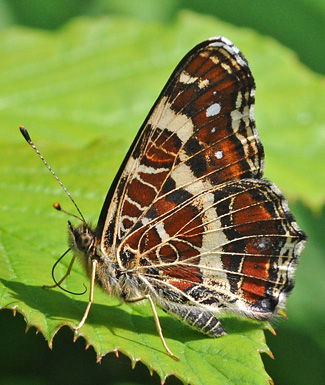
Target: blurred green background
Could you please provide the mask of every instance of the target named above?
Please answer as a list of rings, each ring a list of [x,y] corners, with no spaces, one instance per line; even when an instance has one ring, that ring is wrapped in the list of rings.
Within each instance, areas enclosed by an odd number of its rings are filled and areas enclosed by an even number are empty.
[[[59,29],[73,18],[86,16],[95,18],[99,16],[117,14],[145,21],[156,21],[170,25],[183,8],[210,15],[238,26],[243,26],[274,38],[294,51],[302,62],[313,71],[321,74],[325,74],[324,57],[325,47],[324,30],[325,2],[318,0],[284,0],[280,2],[253,0],[248,1],[230,0],[219,1],[169,0],[162,1],[142,0],[27,0],[0,0],[0,28],[5,31],[16,25],[37,29],[54,30]],[[310,207],[298,201],[289,203],[298,220],[299,224],[309,235],[309,241],[297,273],[297,280],[304,282],[304,286],[300,286],[288,306],[288,315],[292,308],[300,316],[288,325],[284,320],[277,329],[278,336],[274,337],[266,332],[267,341],[276,359],[263,357],[266,369],[277,385],[288,384],[323,384],[325,376],[325,332],[324,279],[325,265],[324,248],[325,208],[318,205]],[[72,344],[72,332],[66,327],[56,335],[53,351],[49,350],[42,335],[35,335],[34,330],[24,334],[25,322],[20,314],[13,318],[10,310],[2,310],[0,314],[1,339],[0,354],[0,384],[69,384],[73,383],[84,384],[88,383],[105,384],[157,384],[161,381],[155,374],[151,377],[147,369],[139,362],[133,370],[127,357],[117,359],[111,354],[104,358],[101,364],[96,364],[92,347],[85,351],[85,344],[81,339]],[[181,384],[176,378],[168,378],[166,384]],[[319,139],[324,141],[324,135]]]

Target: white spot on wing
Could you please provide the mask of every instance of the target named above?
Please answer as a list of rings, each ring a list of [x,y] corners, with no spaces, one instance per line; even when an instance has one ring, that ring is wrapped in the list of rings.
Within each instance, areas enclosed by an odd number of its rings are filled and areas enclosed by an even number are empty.
[[[213,104],[207,108],[206,113],[206,117],[209,117],[217,115],[220,112],[221,108],[221,107],[219,103],[215,103]]]
[[[222,151],[219,151],[215,152],[215,157],[218,159],[222,159],[223,157],[223,152]]]

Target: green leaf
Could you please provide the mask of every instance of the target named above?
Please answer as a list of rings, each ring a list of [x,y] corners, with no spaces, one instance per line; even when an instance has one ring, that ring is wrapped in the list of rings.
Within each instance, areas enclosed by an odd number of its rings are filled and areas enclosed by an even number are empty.
[[[95,224],[107,190],[136,132],[174,67],[186,52],[197,43],[213,35],[225,35],[244,51],[251,65],[258,86],[256,116],[259,131],[266,151],[266,172],[290,198],[298,198],[316,207],[323,198],[317,176],[324,161],[324,146],[320,140],[324,94],[320,79],[304,68],[291,53],[274,42],[248,31],[235,28],[215,20],[186,13],[174,25],[146,24],[123,19],[79,19],[56,33],[35,32],[27,29],[10,29],[0,35],[1,60],[0,65],[0,117],[3,132],[1,146],[1,200],[2,204],[0,278],[0,306],[18,311],[23,314],[29,327],[34,325],[51,344],[54,336],[62,325],[74,326],[80,321],[87,302],[87,294],[78,297],[56,290],[44,290],[40,286],[51,283],[51,266],[66,248],[66,216],[51,209],[50,204],[59,200],[67,211],[76,212],[60,187],[40,163],[19,134],[18,125],[25,124],[38,147],[64,183],[88,219]],[[157,334],[148,304],[130,306],[119,302],[96,289],[95,300],[86,323],[79,333],[93,346],[99,358],[111,351],[122,351],[134,361],[140,360],[163,379],[171,374],[190,384],[267,384],[269,379],[263,367],[259,352],[269,352],[264,340],[263,324],[229,317],[223,320],[228,335],[218,339],[208,339],[158,310],[166,341],[173,352],[182,358],[177,363],[166,355]],[[80,292],[87,279],[80,266],[75,266],[71,275],[64,284],[67,289]],[[55,271],[58,278],[63,275],[69,262],[68,257]]]

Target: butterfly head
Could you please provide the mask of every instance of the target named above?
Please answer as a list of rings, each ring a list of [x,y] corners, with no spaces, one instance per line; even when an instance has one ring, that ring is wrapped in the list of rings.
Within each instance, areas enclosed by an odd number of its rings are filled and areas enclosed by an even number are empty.
[[[82,258],[87,260],[90,256],[94,254],[96,242],[95,234],[87,224],[83,223],[75,227],[73,227],[70,221],[68,221],[69,241],[70,248],[74,253]]]

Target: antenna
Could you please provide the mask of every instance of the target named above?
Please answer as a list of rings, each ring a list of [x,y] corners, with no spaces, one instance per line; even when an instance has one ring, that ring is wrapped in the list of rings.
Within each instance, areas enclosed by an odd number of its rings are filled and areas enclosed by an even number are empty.
[[[24,126],[20,126],[19,128],[21,133],[27,142],[33,149],[54,177],[59,184],[72,202],[79,214],[83,222],[86,222],[79,208],[75,202],[71,195],[58,177],[43,157],[32,141],[27,130]],[[54,207],[57,209],[59,208]]]
[[[76,215],[69,212],[63,209],[62,209],[61,205],[57,202],[54,202],[53,204],[53,208],[54,208],[58,211],[60,211],[70,216],[74,217],[82,222],[84,222],[84,220]]]

